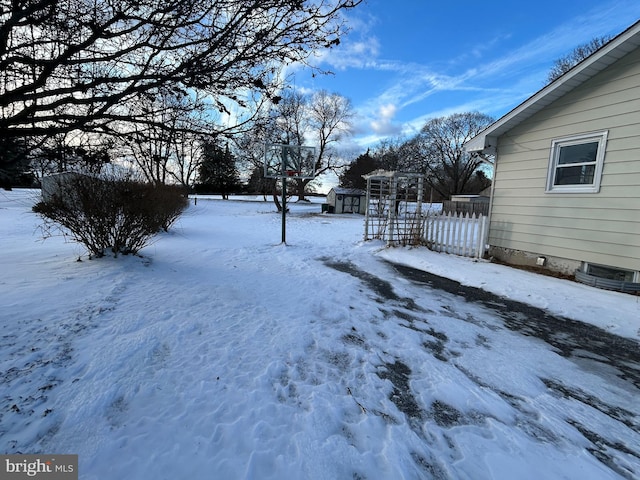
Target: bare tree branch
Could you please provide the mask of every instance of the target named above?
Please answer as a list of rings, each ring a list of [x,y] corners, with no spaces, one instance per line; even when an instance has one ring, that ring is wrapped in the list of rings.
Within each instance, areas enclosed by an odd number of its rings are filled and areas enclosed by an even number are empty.
[[[567,72],[583,60],[607,43],[612,38],[609,36],[603,36],[601,37],[597,37],[586,43],[576,47],[568,54],[556,60],[548,75],[547,80],[549,84]]]
[[[340,12],[356,6],[363,0],[318,0],[302,1],[278,0],[0,0],[0,132],[11,132],[15,135],[42,135],[79,129],[95,131],[113,129],[114,122],[125,121],[130,110],[123,107],[145,94],[152,94],[161,89],[201,91],[219,111],[227,112],[231,103],[242,104],[242,92],[258,91],[265,99],[274,96],[278,88],[276,75],[282,66],[294,62],[307,64],[312,51],[337,44],[345,28]]]
[[[490,117],[476,112],[470,112],[432,119],[426,123],[419,134],[404,145],[413,163],[409,168],[413,171],[417,171],[426,175],[428,184],[432,186],[444,199],[453,194],[466,193],[472,179],[482,162],[480,158],[466,154],[463,147],[464,143],[472,138],[494,120]]]

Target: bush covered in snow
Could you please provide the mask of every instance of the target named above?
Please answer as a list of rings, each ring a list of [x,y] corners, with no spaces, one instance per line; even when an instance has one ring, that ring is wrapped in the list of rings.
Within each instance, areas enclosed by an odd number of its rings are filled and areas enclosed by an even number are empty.
[[[43,189],[43,200],[34,206],[33,210],[45,219],[43,230],[47,237],[54,227],[60,227],[65,235],[69,235],[88,249],[90,256],[101,257],[110,251],[116,256],[120,254],[135,254],[149,242],[152,236],[162,230],[167,230],[179,216],[189,203],[184,191],[179,187],[147,183],[125,178],[104,179],[78,174],[62,177],[46,195]]]

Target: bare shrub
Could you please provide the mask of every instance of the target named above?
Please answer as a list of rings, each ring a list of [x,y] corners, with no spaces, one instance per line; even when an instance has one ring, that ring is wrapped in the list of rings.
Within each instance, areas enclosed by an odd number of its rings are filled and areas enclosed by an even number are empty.
[[[90,256],[101,257],[110,251],[116,256],[120,254],[135,254],[148,243],[155,234],[170,227],[188,205],[188,200],[184,191],[180,187],[146,183],[130,179],[103,179],[84,175],[76,174],[72,176],[66,176],[55,184],[55,188],[49,190],[43,200],[33,207],[33,211],[45,219],[43,229],[47,234],[56,226],[88,249]]]

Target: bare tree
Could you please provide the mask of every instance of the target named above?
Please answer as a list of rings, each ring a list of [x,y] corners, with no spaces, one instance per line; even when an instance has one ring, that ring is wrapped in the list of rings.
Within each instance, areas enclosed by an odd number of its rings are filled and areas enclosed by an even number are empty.
[[[265,137],[263,141],[264,144],[278,143],[288,145],[305,145],[309,127],[308,117],[309,101],[309,96],[294,90],[287,90],[282,93],[281,100],[270,109],[263,131]],[[277,181],[269,183],[272,188],[272,196],[277,209],[281,212],[282,206],[278,198],[278,188],[284,190],[283,182]],[[294,189],[300,193],[300,180],[292,180],[287,186],[283,194],[290,198]],[[304,185],[303,193],[301,198],[304,198]]]
[[[576,47],[568,54],[556,60],[548,75],[547,81],[550,83],[554,81],[597,50],[607,43],[612,38],[609,36],[601,36],[593,39],[589,42],[580,45]]]
[[[174,155],[172,155],[173,161],[169,169],[170,174],[176,182],[188,189],[192,187],[195,181],[197,172],[201,162],[201,154],[203,143],[201,137],[190,132],[183,132],[178,132],[174,145]]]
[[[272,135],[271,143],[280,143],[288,145],[304,145],[309,131],[309,96],[294,90],[290,90],[282,94],[280,101],[274,106],[269,113],[269,121],[271,125],[268,132]]]
[[[168,166],[173,144],[173,138],[171,134],[165,134],[153,128],[141,129],[130,136],[131,140],[129,144],[131,154],[135,164],[145,181],[156,184],[165,184],[168,176]]]
[[[309,127],[311,138],[315,139],[318,149],[315,170],[316,176],[329,171],[334,171],[342,167],[347,163],[337,155],[336,144],[351,134],[354,112],[350,100],[336,93],[331,93],[321,90],[312,96],[309,106]],[[305,190],[311,179],[300,179],[298,183],[298,189],[297,193],[300,199],[304,199]]]
[[[280,101],[272,107],[268,115],[251,130],[247,132],[236,141],[237,155],[247,171],[253,171],[264,166],[265,144],[309,145],[316,146],[315,176],[320,175],[331,170],[336,170],[343,167],[343,161],[337,154],[336,143],[350,133],[353,110],[349,100],[337,94],[320,91],[311,96],[294,91],[284,91]],[[293,179],[288,183],[287,190],[304,200],[312,179]],[[277,198],[279,183],[272,180],[269,184],[272,188],[276,205],[280,208]],[[256,185],[262,190],[262,185]]]
[[[351,123],[354,115],[351,103],[347,98],[335,93],[331,93],[321,90],[310,96],[293,91],[283,94],[280,102],[273,107],[265,132],[270,136],[264,140],[273,143],[304,145],[309,145],[317,147],[314,174],[318,176],[326,172],[343,167],[344,162],[337,154],[335,144],[351,133]],[[295,191],[300,200],[304,200],[312,179],[295,179]]]
[[[0,136],[37,136],[77,130],[112,131],[119,122],[158,124],[157,116],[147,116],[141,111],[132,116],[128,105],[143,95],[165,88],[184,94],[196,90],[205,93],[212,107],[225,114],[230,113],[234,105],[241,107],[246,103],[240,92],[257,91],[262,97],[276,100],[279,70],[284,65],[296,62],[307,64],[313,51],[338,44],[345,27],[341,12],[356,6],[363,0],[320,0],[302,1],[280,0],[118,0],[0,0]]]
[[[165,183],[176,180],[185,186],[197,167],[189,163],[198,162],[194,157],[185,158],[182,154],[188,154],[190,148],[183,143],[192,141],[196,135],[194,131],[207,128],[202,117],[205,107],[197,97],[180,95],[165,88],[153,93],[141,95],[136,102],[128,106],[133,117],[140,111],[152,122],[144,123],[134,123],[121,126],[119,136],[128,147],[135,164],[147,181],[154,183]]]
[[[464,151],[463,145],[494,121],[491,117],[477,112],[471,112],[452,115],[433,119],[426,123],[419,134],[407,143],[407,148],[411,148],[410,158],[414,159],[413,170],[425,174],[427,183],[431,186],[444,198],[448,198],[454,194],[467,193],[472,183],[474,174],[482,164],[482,159],[470,155]]]
[[[79,132],[64,132],[43,139],[36,145],[31,145],[29,149],[25,149],[24,155],[29,160],[32,171],[39,178],[52,174],[72,171],[96,174],[100,173],[105,165],[112,161],[114,144],[113,138],[102,135],[98,135]]]
[[[238,162],[239,168],[248,174],[252,180],[252,187],[259,192],[263,193],[265,202],[268,194],[272,194],[275,203],[280,211],[280,205],[277,199],[277,187],[278,182],[274,179],[264,177],[265,148],[266,143],[278,143],[278,133],[275,132],[276,126],[276,122],[269,118],[259,118],[253,124],[253,128],[248,129],[241,134],[233,137],[234,145]]]

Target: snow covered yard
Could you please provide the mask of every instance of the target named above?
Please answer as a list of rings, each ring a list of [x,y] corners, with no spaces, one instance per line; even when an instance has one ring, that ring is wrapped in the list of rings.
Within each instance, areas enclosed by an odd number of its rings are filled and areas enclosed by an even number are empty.
[[[288,246],[280,245],[280,219],[272,203],[199,199],[170,231],[136,257],[76,261],[83,249],[58,237],[40,241],[37,218],[31,211],[33,192],[0,192],[0,453],[77,453],[81,479],[179,479],[505,479],[611,479],[640,477],[639,386],[587,353],[571,359],[541,340],[509,329],[493,310],[403,277],[386,260],[410,265],[546,309],[550,313],[597,325],[632,342],[640,341],[640,305],[636,297],[605,291],[487,263],[414,249],[386,249],[378,242],[362,242],[363,217],[353,215],[319,215],[319,204],[292,205],[287,225]]]

